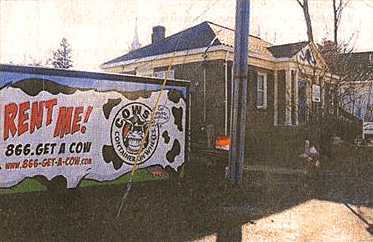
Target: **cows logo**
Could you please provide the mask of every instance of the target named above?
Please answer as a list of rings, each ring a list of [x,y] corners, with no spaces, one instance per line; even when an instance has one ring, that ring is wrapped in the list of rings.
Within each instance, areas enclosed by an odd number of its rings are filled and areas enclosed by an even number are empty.
[[[111,141],[115,152],[126,164],[133,165],[140,150],[141,145],[144,140],[144,144],[137,164],[141,164],[147,161],[154,153],[157,147],[159,139],[159,127],[157,123],[150,123],[150,119],[152,111],[149,107],[144,104],[135,102],[126,105],[119,110],[114,119],[111,129]],[[149,132],[145,138],[146,131],[149,127]]]

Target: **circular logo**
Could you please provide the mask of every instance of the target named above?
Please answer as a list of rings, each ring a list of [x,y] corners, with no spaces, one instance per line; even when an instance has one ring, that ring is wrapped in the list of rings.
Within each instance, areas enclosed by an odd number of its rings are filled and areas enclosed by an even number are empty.
[[[111,141],[117,155],[127,164],[132,165],[135,163],[136,157],[140,151],[141,144],[144,142],[138,163],[141,164],[147,161],[153,154],[157,147],[159,139],[159,126],[154,122],[150,124],[150,119],[152,111],[149,107],[142,103],[134,102],[126,105],[119,110],[113,121],[111,129]],[[145,138],[146,129],[150,130]]]

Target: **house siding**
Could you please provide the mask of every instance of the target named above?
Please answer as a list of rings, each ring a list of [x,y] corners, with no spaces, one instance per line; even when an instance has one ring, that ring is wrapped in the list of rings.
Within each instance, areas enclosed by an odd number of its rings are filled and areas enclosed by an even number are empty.
[[[227,62],[227,79],[228,83],[227,90],[228,95],[227,118],[225,118],[225,60],[213,60],[211,61],[188,63],[173,66],[174,74],[176,79],[190,80],[193,94],[192,97],[192,111],[191,120],[193,124],[192,131],[192,136],[198,136],[198,132],[200,132],[200,128],[209,124],[214,124],[214,134],[225,134],[225,123],[227,120],[228,134],[230,129],[229,124],[231,106],[230,108],[232,77],[232,61]],[[269,127],[273,126],[274,98],[274,72],[271,70],[260,68],[253,66],[249,66],[248,80],[247,119],[246,123],[247,133],[260,131]],[[267,74],[267,106],[265,109],[257,108],[256,97],[256,80],[258,72]],[[154,68],[154,72],[167,70],[167,66]],[[205,94],[204,91],[204,77],[205,79]]]
[[[175,79],[190,80],[193,94],[192,95],[192,101],[191,122],[193,123],[192,130],[192,137],[198,137],[202,127],[203,127],[209,124],[214,124],[214,134],[224,134],[225,130],[225,71],[224,60],[214,60],[212,61],[196,62],[173,66]],[[167,70],[167,66],[163,67],[154,68],[154,72]],[[228,66],[228,81],[231,76],[231,70]],[[204,84],[205,86],[205,92],[204,89]]]
[[[246,127],[245,157],[247,164],[257,165],[258,164],[276,165],[292,167],[297,167],[301,165],[298,155],[303,152],[305,139],[311,139],[307,136],[310,134],[309,127],[302,126],[285,126],[286,116],[286,75],[285,70],[278,70],[278,86],[277,90],[278,106],[278,122],[279,126],[274,126],[274,70],[261,68],[249,65],[248,82],[248,97]],[[191,133],[192,143],[195,144],[206,140],[208,133],[203,131],[209,130],[213,132],[211,135],[221,135],[225,133],[225,119],[228,122],[227,134],[229,134],[230,128],[230,113],[231,109],[230,104],[231,99],[232,71],[233,61],[228,62],[227,76],[228,84],[227,88],[228,106],[228,117],[225,118],[225,60],[219,59],[180,64],[172,67],[175,79],[190,80],[192,89],[191,112]],[[257,82],[257,76],[259,72],[267,74],[267,106],[265,109],[257,108],[256,98]],[[295,91],[296,85],[295,75],[291,75],[292,93],[290,96],[293,110],[295,107]],[[158,71],[166,71],[168,66],[154,68],[154,73]],[[294,125],[296,118],[292,111],[291,121]],[[206,90],[204,94],[204,77]],[[213,128],[209,128],[213,123]],[[202,131],[202,126],[206,129]]]
[[[271,126],[273,126],[274,100],[274,72],[271,70],[249,66],[249,73],[248,96],[248,112],[247,117],[248,121],[248,125],[251,130],[261,130]],[[257,108],[257,78],[258,72],[267,74],[267,81],[266,85],[267,93],[267,98],[266,102],[267,102],[266,108]]]

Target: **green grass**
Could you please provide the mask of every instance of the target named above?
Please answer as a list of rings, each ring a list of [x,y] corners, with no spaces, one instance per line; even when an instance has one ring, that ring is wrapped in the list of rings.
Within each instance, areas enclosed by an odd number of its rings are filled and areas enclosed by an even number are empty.
[[[122,184],[126,182],[130,179],[131,174],[129,173],[128,173],[115,180],[109,181],[100,182],[92,180],[82,180],[80,187],[84,187],[102,185],[107,185]],[[145,168],[140,170],[136,170],[133,179],[134,182],[153,181],[156,180],[167,180],[169,176],[166,172],[163,172],[162,176],[156,177],[154,177],[147,172]]]
[[[28,192],[45,191],[46,189],[46,187],[39,182],[31,178],[27,178],[23,180],[23,181],[16,185],[10,188],[1,188],[0,190],[0,194],[8,194],[21,193]]]
[[[43,185],[39,182],[34,179],[30,178],[26,178],[15,186],[8,188],[0,188],[0,195],[7,194],[23,193],[28,192],[45,191],[48,189]],[[111,181],[97,182],[99,181],[89,180],[83,179],[79,186],[80,187],[98,186],[103,185],[107,185],[122,184],[126,182],[130,179],[131,174],[128,173],[116,179]],[[166,180],[169,178],[169,174],[167,172],[163,172],[161,176],[154,177],[145,170],[147,169],[142,169],[140,170],[136,170],[133,179],[134,182],[153,181]]]

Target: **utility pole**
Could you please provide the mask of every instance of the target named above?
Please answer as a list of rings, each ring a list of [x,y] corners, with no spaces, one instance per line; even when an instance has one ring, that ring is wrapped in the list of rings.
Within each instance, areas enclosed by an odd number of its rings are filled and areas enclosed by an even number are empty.
[[[250,4],[250,0],[236,0],[235,34],[233,72],[231,114],[231,124],[229,157],[230,181],[231,185],[237,184],[240,185],[242,181],[242,169],[244,157],[245,145],[245,128],[247,104],[247,93],[248,71],[248,56],[249,34]]]

